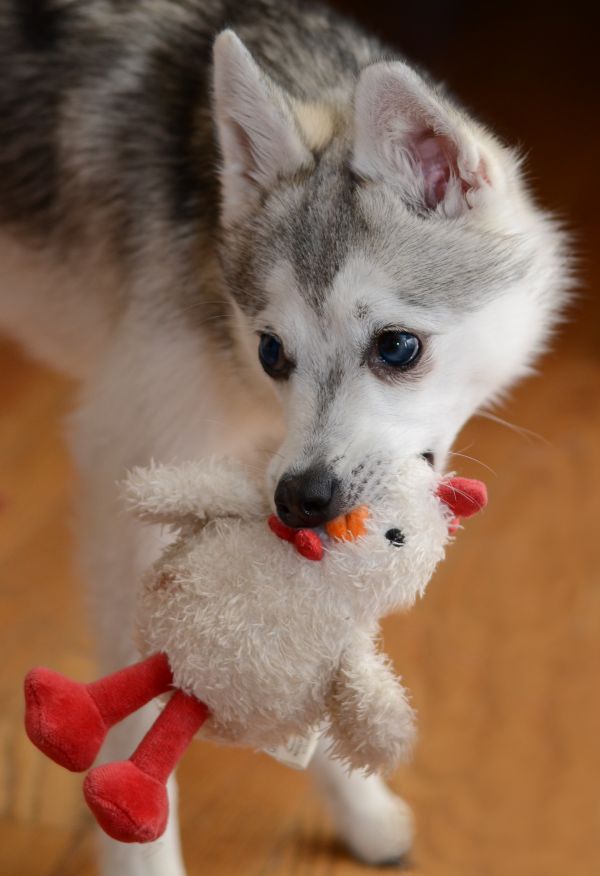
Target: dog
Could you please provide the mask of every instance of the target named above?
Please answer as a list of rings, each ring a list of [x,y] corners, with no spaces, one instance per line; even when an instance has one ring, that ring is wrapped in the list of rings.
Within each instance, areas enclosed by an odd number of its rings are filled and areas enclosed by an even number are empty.
[[[445,89],[405,62],[399,54],[326,8],[280,0],[138,0],[0,0],[0,326],[41,359],[80,380],[79,404],[69,423],[69,440],[80,477],[81,566],[90,591],[103,671],[109,671],[131,659],[134,584],[164,542],[160,533],[145,530],[122,516],[115,486],[132,466],[227,452],[265,469],[274,508],[288,527],[314,527],[375,496],[380,481],[406,458],[420,454],[441,471],[461,424],[529,370],[560,316],[571,283],[567,240],[556,221],[536,206],[524,182],[520,157],[464,111]],[[364,862],[396,861],[411,844],[410,810],[376,777],[346,772],[319,750],[314,770],[342,839]],[[181,876],[183,872],[175,817],[154,853],[109,842],[102,849],[103,874]],[[118,759],[142,733],[138,725],[113,741],[107,759]]]

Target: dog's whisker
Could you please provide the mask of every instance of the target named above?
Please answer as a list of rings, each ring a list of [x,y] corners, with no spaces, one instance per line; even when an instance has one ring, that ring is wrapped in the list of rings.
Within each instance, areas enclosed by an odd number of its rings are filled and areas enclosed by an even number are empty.
[[[492,467],[485,463],[481,460],[477,458],[463,453],[459,451],[450,451],[448,455],[451,456],[457,456],[474,462],[480,465],[487,470],[492,474],[497,477],[497,473]]]
[[[535,439],[549,446],[553,444],[544,436],[526,427],[520,426],[489,412],[483,412],[479,411],[475,416],[494,422],[507,428],[511,431],[527,439]]]
[[[473,502],[473,497],[453,484],[451,484],[453,492]]]

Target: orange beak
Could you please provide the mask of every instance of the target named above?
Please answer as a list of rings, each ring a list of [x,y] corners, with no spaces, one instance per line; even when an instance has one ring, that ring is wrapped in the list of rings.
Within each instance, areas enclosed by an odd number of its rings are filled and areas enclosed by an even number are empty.
[[[366,530],[365,521],[369,516],[369,512],[367,506],[361,506],[346,514],[334,519],[325,524],[325,530],[332,539],[340,541],[353,541],[365,534]]]

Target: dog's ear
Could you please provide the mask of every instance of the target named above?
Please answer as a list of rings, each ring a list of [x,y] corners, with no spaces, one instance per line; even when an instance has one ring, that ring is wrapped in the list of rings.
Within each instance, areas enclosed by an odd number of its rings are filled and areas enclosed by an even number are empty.
[[[278,178],[293,175],[299,168],[312,162],[312,156],[300,137],[287,95],[258,66],[249,52],[232,30],[226,30],[219,35],[214,44],[214,109],[222,157],[221,175],[223,199],[222,221],[227,225],[237,220],[258,201],[262,190],[266,190],[276,182]]]
[[[495,187],[504,186],[503,173],[497,157],[501,149],[490,134],[478,126],[451,104],[440,89],[430,85],[411,68],[402,62],[383,62],[371,65],[363,70],[358,83],[355,98],[355,133],[353,163],[355,171],[366,180],[386,183],[396,188],[407,203],[421,212],[437,211],[441,215],[456,217],[477,204],[478,198]]]

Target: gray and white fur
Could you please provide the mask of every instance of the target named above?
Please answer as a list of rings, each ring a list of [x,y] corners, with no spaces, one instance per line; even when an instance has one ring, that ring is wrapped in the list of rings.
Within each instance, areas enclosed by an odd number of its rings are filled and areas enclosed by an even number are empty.
[[[323,7],[278,0],[137,0],[0,0],[0,325],[39,357],[81,380],[80,403],[70,423],[70,441],[81,479],[81,560],[90,589],[104,670],[130,659],[135,582],[159,549],[161,537],[120,516],[116,485],[130,466],[228,452],[267,467],[271,494],[292,518],[312,488],[325,516],[340,513],[376,494],[380,480],[409,457],[425,453],[440,470],[457,431],[477,409],[498,398],[543,348],[567,296],[569,273],[564,237],[555,221],[536,206],[524,184],[519,157],[470,116],[438,85],[408,66],[399,54]],[[345,773],[321,752],[319,779],[342,837],[359,857],[370,862],[397,859],[411,843],[408,809],[377,778]],[[105,874],[179,876],[183,871],[174,822],[154,854],[105,842],[102,867]],[[418,339],[418,353],[408,367],[393,367],[379,355],[385,333]],[[283,367],[274,381],[263,374],[257,359],[257,335],[277,339]],[[113,760],[132,745],[123,738],[107,755]]]

